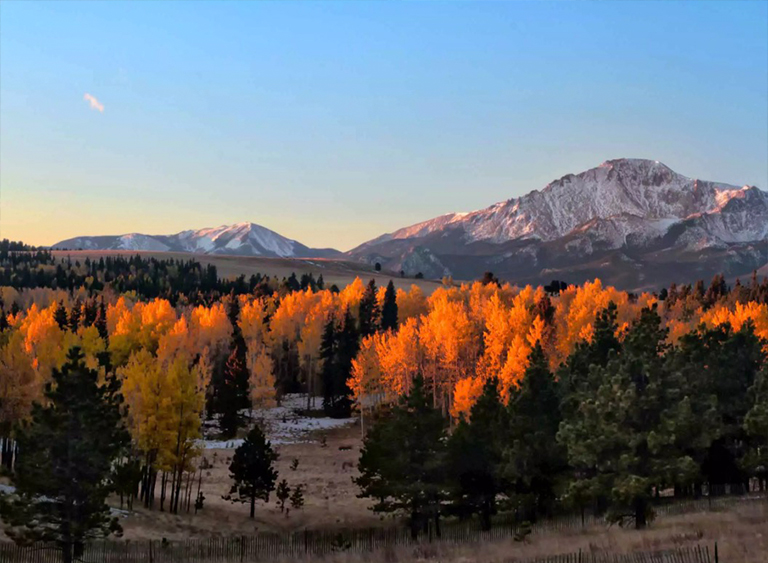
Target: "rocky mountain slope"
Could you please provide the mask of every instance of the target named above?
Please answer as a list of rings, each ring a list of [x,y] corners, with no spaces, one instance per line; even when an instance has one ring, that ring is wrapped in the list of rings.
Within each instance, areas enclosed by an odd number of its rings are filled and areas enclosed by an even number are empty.
[[[433,277],[451,275],[458,279],[476,278],[488,269],[509,281],[540,283],[556,278],[578,283],[595,276],[628,289],[650,288],[722,272],[731,277],[748,274],[768,261],[768,194],[748,185],[743,187],[685,177],[657,161],[618,158],[576,175],[570,174],[524,196],[499,203],[479,211],[446,215],[378,237],[348,252],[349,257],[369,262],[380,262],[385,268]]]
[[[51,248],[58,249],[110,250],[166,251],[253,256],[280,257],[300,257],[311,258],[340,256],[341,252],[331,249],[319,249],[311,248],[254,223],[246,222],[227,226],[184,231],[171,235],[147,235],[134,233],[116,236],[85,236],[68,239],[57,243]]]

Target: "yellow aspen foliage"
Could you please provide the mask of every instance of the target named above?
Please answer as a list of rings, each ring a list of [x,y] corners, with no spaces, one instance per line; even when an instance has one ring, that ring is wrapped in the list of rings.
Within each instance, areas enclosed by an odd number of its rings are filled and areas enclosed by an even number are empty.
[[[14,424],[24,419],[29,415],[33,402],[41,400],[43,383],[33,368],[32,360],[25,350],[24,337],[19,331],[13,331],[5,344],[0,349],[0,429],[7,434],[13,428]]]
[[[398,396],[410,392],[410,387],[413,380],[420,372],[423,358],[423,351],[420,345],[418,319],[410,318],[394,333],[390,332],[380,335],[376,350],[381,380],[381,391],[387,401],[395,401]]]
[[[499,378],[500,392],[502,397],[505,402],[509,400],[511,390],[518,387],[528,365],[528,360],[532,347],[528,341],[527,337],[518,334],[514,336],[510,344],[506,359]]]
[[[232,327],[222,302],[218,302],[209,307],[199,306],[194,308],[190,315],[189,327],[192,337],[192,345],[196,351],[207,348],[215,353],[223,352],[229,344],[232,331]]]
[[[348,308],[351,313],[356,316],[358,311],[359,305],[365,291],[365,285],[359,277],[356,277],[354,281],[341,290],[339,294],[340,304],[341,304],[340,309]]]
[[[708,326],[717,326],[728,323],[735,331],[739,331],[747,321],[753,324],[756,335],[764,340],[768,340],[768,305],[754,302],[743,303],[736,303],[732,308],[722,304],[718,304],[703,314],[701,320]]]
[[[269,313],[267,302],[265,299],[254,299],[243,304],[241,308],[239,321],[238,323],[245,341],[250,349],[254,346],[264,346],[268,341],[269,326],[268,328],[267,320]]]
[[[268,408],[274,406],[276,402],[275,378],[273,374],[273,367],[272,360],[265,348],[255,352],[249,349],[246,356],[247,366],[250,373],[250,397],[253,408],[258,409]]]
[[[160,337],[157,354],[158,361],[162,364],[169,365],[176,357],[183,357],[187,362],[191,363],[197,347],[193,347],[192,339],[186,317],[180,317],[169,331]]]
[[[469,377],[459,380],[456,384],[454,392],[454,399],[451,414],[454,418],[458,419],[462,417],[469,421],[470,412],[473,406],[482,393],[485,382],[481,377]]]
[[[381,285],[377,287],[376,296],[376,298],[379,310],[383,307],[384,299],[386,291],[386,285]]]
[[[144,453],[150,465],[154,465],[160,459],[167,461],[170,457],[170,452],[174,445],[174,434],[172,426],[173,415],[170,398],[173,392],[169,386],[169,378],[152,354],[147,350],[139,350],[131,355],[125,366],[119,369],[118,373],[122,381],[122,393],[128,407],[128,427],[138,449]]]
[[[377,352],[382,336],[375,334],[362,339],[360,350],[352,362],[352,369],[347,384],[351,391],[352,397],[358,409],[380,402],[383,398],[383,391],[381,385],[381,372]]]
[[[71,344],[77,340],[70,335],[68,339],[64,332],[58,326],[54,318],[55,305],[44,309],[39,309],[34,303],[19,323],[19,332],[24,335],[24,350],[32,359],[32,365],[42,380],[47,381],[50,377],[53,369],[60,367],[63,363],[68,349],[67,344]]]
[[[411,318],[418,318],[428,313],[427,299],[422,290],[416,285],[412,285],[408,292],[401,289],[396,290],[396,301],[398,308],[398,322],[401,324]]]
[[[121,296],[115,304],[108,306],[106,311],[107,323],[107,329],[109,334],[112,335],[116,333],[118,324],[119,324],[125,314],[128,313],[130,309],[125,297]]]
[[[201,416],[205,402],[205,389],[200,386],[201,379],[196,368],[190,368],[184,357],[178,357],[171,364],[165,373],[167,388],[170,392],[167,402],[169,413],[169,427],[168,431],[172,437],[170,450],[161,450],[160,460],[162,465],[174,468],[179,472],[191,469],[190,461],[200,453],[196,443],[200,436]]]
[[[106,351],[107,348],[106,343],[99,334],[98,329],[92,325],[85,328],[81,327],[78,332],[80,346],[85,356],[85,362],[89,369],[95,370],[99,367],[98,355]]]

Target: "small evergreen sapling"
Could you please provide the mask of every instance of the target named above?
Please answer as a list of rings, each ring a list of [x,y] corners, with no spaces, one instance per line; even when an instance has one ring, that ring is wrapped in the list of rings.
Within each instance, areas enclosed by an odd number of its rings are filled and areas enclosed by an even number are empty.
[[[254,519],[256,499],[268,502],[270,493],[274,490],[278,472],[274,469],[274,463],[278,459],[278,455],[272,448],[257,424],[248,434],[241,445],[235,450],[235,454],[229,467],[230,475],[234,482],[228,495],[223,496],[226,501],[250,503],[250,517]]]
[[[285,507],[286,501],[290,498],[291,494],[291,490],[286,480],[284,479],[280,481],[277,487],[276,494],[280,508],[281,512],[285,512]]]
[[[296,510],[303,508],[304,502],[304,497],[303,493],[304,489],[302,484],[297,484],[294,488],[290,498],[291,507]]]

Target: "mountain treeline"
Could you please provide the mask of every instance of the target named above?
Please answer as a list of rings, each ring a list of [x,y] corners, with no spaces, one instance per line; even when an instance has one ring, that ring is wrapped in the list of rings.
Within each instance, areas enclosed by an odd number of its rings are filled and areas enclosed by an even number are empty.
[[[139,255],[129,256],[110,256],[91,259],[87,256],[84,260],[57,257],[47,250],[34,250],[24,244],[3,242],[0,246],[0,287],[5,286],[19,290],[41,288],[58,289],[84,296],[92,297],[106,291],[117,294],[130,293],[141,299],[163,298],[175,305],[179,302],[197,304],[214,302],[225,295],[259,294],[269,295],[276,291],[283,293],[310,288],[316,290],[325,288],[321,275],[317,280],[312,274],[304,274],[298,278],[294,273],[282,280],[257,273],[248,277],[242,275],[229,279],[222,279],[213,264],[204,265],[193,259],[187,260],[146,258]]]

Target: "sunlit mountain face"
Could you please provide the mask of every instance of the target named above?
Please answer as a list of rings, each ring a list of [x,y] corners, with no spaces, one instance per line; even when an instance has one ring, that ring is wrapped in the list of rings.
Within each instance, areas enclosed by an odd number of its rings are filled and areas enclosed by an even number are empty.
[[[472,279],[489,270],[512,282],[535,283],[556,279],[578,282],[597,277],[631,290],[665,285],[671,281],[706,277],[721,272],[729,276],[746,275],[768,263],[768,194],[755,187],[726,184],[685,177],[657,161],[638,159],[613,159],[582,173],[566,175],[543,188],[474,212],[449,214],[383,235],[363,244],[347,253],[355,259],[383,264],[386,268],[412,275],[419,271],[428,277],[452,276],[458,279]]]

